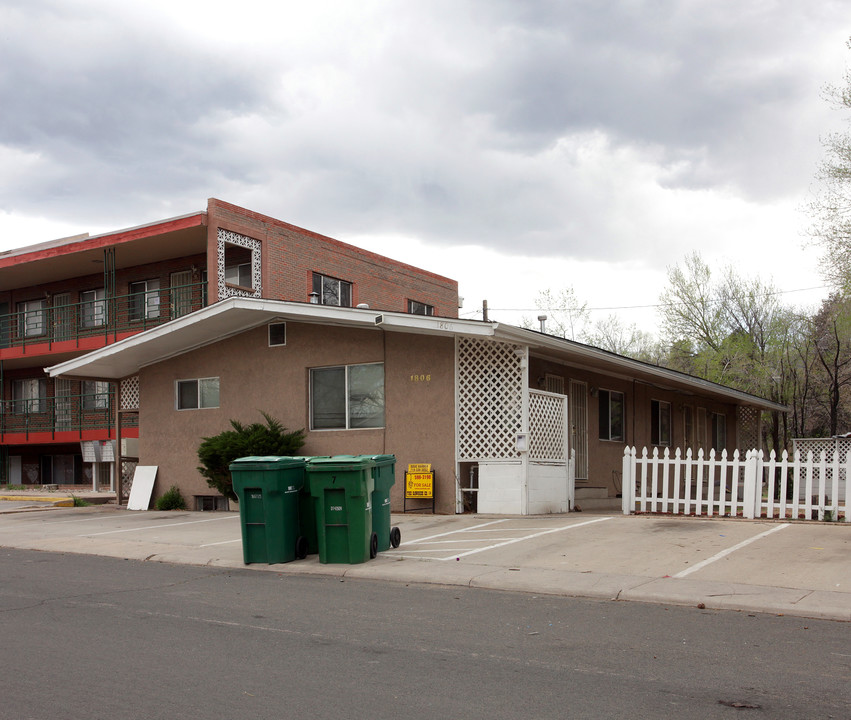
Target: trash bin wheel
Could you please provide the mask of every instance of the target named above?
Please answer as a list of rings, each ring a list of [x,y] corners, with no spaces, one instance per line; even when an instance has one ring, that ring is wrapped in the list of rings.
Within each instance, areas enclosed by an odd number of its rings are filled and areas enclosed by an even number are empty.
[[[307,538],[303,536],[299,536],[296,541],[295,551],[295,555],[297,559],[303,559],[307,556],[308,552],[308,543]]]
[[[393,548],[398,548],[401,542],[401,533],[398,527],[393,527],[390,532],[390,543]]]
[[[377,557],[378,547],[378,540],[377,533],[373,532],[370,538],[370,559]]]

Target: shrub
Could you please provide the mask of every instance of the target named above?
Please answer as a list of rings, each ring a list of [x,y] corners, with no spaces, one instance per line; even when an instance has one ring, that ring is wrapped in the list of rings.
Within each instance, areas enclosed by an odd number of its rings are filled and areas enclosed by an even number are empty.
[[[155,506],[157,510],[184,510],[188,508],[177,486],[173,486],[156,500]]]
[[[239,500],[233,490],[229,465],[238,458],[250,456],[291,456],[296,454],[304,444],[304,430],[288,431],[280,422],[264,412],[260,412],[267,422],[245,425],[235,420],[230,421],[232,429],[211,437],[204,437],[198,449],[198,457],[201,464],[197,469],[206,480],[209,486],[234,501]]]

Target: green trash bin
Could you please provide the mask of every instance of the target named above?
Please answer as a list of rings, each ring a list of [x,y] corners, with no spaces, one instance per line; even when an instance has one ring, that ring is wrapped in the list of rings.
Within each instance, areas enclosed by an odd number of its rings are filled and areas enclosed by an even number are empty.
[[[401,541],[401,534],[398,527],[391,528],[391,512],[390,491],[395,482],[395,455],[384,455],[370,456],[375,464],[373,471],[374,489],[372,496],[372,527],[377,536],[378,548],[379,552],[388,550],[391,546],[397,549]]]
[[[372,473],[375,463],[369,456],[337,456],[329,458],[315,458],[308,463],[306,472],[311,495],[315,502],[316,526],[320,563],[340,563],[355,564],[365,562],[377,554],[377,537],[372,528],[372,508],[371,503],[374,484]]]
[[[239,502],[244,562],[248,564],[255,563],[282,563],[305,557],[308,549],[308,542],[300,531],[299,512],[299,496],[304,484],[305,474],[305,459],[297,457],[263,456],[251,456],[235,460],[229,467],[232,477],[234,490]]]

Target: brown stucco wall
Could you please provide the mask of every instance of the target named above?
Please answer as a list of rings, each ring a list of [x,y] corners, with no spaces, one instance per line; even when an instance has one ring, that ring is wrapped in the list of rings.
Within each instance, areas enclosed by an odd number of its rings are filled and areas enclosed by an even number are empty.
[[[401,510],[405,466],[416,461],[433,463],[438,484],[438,512],[454,512],[454,346],[453,339],[370,330],[287,323],[287,345],[268,348],[266,325],[144,369],[140,373],[140,463],[159,467],[154,496],[160,495],[172,485],[177,485],[188,500],[194,495],[214,493],[198,473],[196,452],[200,439],[227,429],[231,418],[246,422],[262,421],[260,410],[268,412],[290,429],[309,428],[309,368],[384,361],[385,370],[386,429],[307,431],[304,455],[367,454],[396,454],[396,484],[391,495],[393,510]],[[175,406],[175,383],[178,379],[220,377],[220,408],[176,411]]]
[[[637,447],[640,454],[645,446],[651,454],[654,447],[651,443],[651,399],[671,403],[671,418],[672,434],[670,448],[672,454],[679,446],[685,453],[684,405],[694,409],[695,434],[698,408],[706,408],[707,422],[704,439],[695,438],[694,451],[701,447],[707,451],[711,446],[711,413],[723,413],[727,419],[727,451],[731,452],[736,449],[737,427],[736,405],[709,398],[668,389],[663,389],[635,380],[617,377],[540,358],[532,358],[529,371],[530,387],[539,388],[538,379],[550,374],[563,377],[565,385],[565,393],[569,393],[569,380],[587,383],[588,465],[588,480],[578,486],[606,488],[611,498],[621,491],[620,478],[624,449],[628,445]],[[625,407],[624,439],[617,441],[601,440],[599,436],[599,393],[600,389],[624,393]],[[659,446],[660,455],[665,447]]]

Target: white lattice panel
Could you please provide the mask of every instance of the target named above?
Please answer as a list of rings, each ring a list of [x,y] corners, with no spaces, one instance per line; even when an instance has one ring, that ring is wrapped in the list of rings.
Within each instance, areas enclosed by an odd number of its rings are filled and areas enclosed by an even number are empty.
[[[518,457],[515,438],[522,426],[522,393],[523,389],[521,359],[526,352],[519,346],[487,340],[461,337],[457,341],[456,350],[457,356],[458,438],[459,460],[502,459]]]
[[[138,410],[140,405],[139,380],[139,376],[132,376],[121,381],[120,388],[120,408],[122,411],[127,410]]]
[[[135,461],[122,461],[121,466],[120,478],[122,494],[125,502],[129,496],[132,486],[133,477],[138,463]]]
[[[745,450],[756,449],[762,449],[761,434],[761,411],[756,408],[744,406],[738,406],[738,416],[737,420],[738,430],[738,439],[737,444],[738,448]]]
[[[262,297],[262,287],[261,241],[219,228],[217,235],[217,266],[218,288],[218,300],[231,296]],[[226,286],[225,273],[225,243],[251,249],[252,277],[252,292]]]
[[[819,461],[826,452],[827,465],[825,469],[825,481],[829,483],[833,477],[833,468],[829,465],[834,459],[834,453],[838,452],[840,466],[840,480],[845,480],[844,466],[851,450],[851,438],[806,438],[802,439],[793,439],[793,452],[799,452],[802,460],[806,460],[808,452],[812,452],[815,461]],[[819,467],[813,467],[814,476],[817,481],[819,474]]]
[[[565,425],[567,396],[557,395],[534,391],[530,391],[529,399],[530,431],[530,447],[529,458],[535,460],[564,460],[567,456]]]

